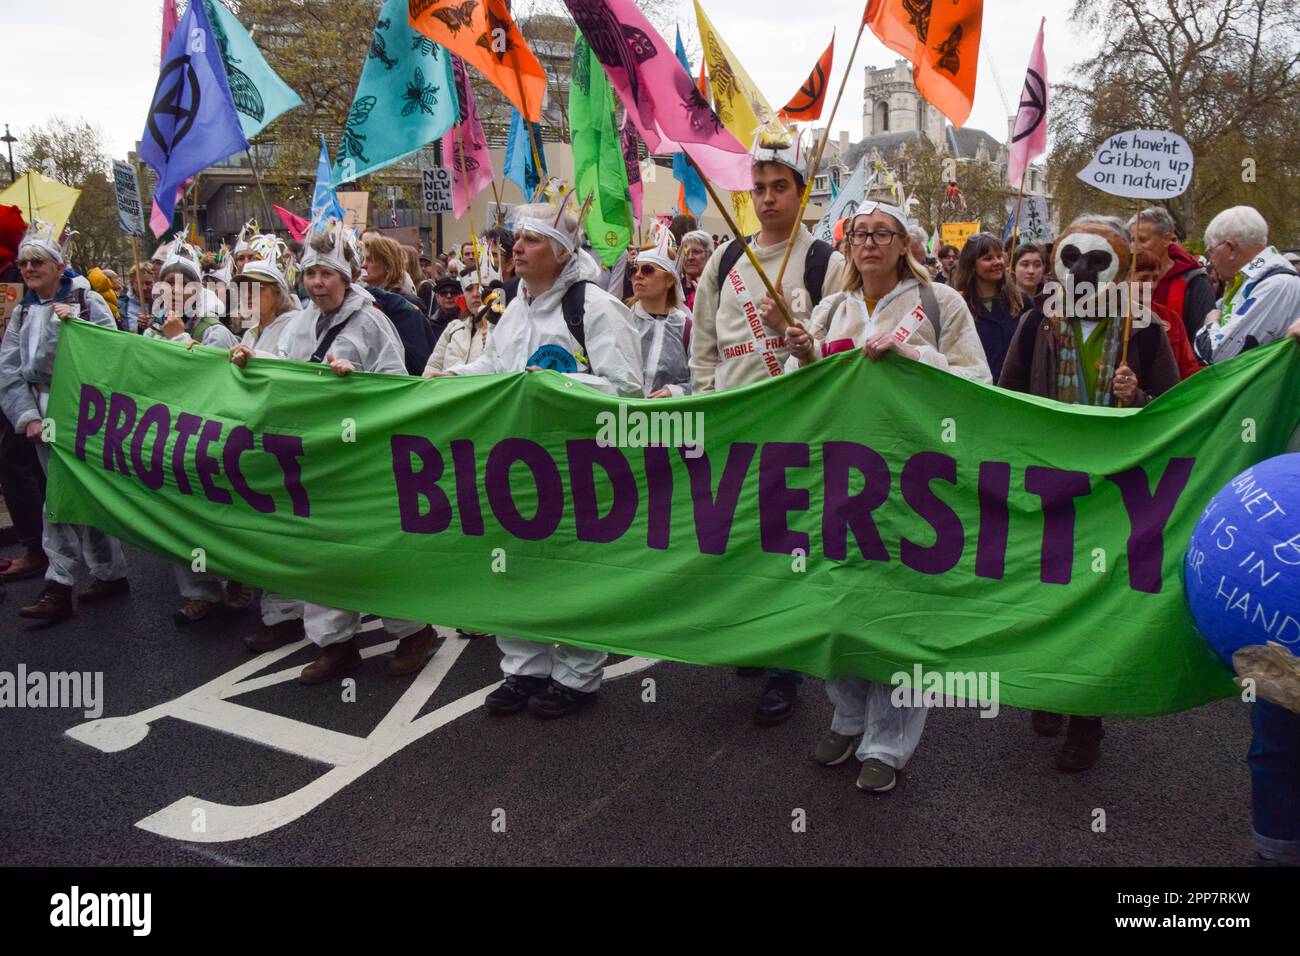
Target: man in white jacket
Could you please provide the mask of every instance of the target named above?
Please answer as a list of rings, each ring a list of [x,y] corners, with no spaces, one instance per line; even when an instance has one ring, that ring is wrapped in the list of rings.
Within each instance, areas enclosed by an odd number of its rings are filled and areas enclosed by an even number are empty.
[[[784,321],[756,270],[742,250],[743,237],[717,248],[700,274],[694,300],[690,361],[693,394],[703,394],[763,381],[781,374],[789,356],[784,337]],[[754,185],[751,196],[761,227],[748,243],[771,281],[775,284],[798,214],[807,172],[797,139],[772,137],[773,130],[763,129],[752,152]],[[841,289],[844,257],[800,225],[778,290],[793,323],[804,326],[817,303]],[[787,670],[771,670],[754,714],[755,723],[766,726],[780,723],[792,714],[803,675]],[[755,674],[748,667],[741,674]]]
[[[527,371],[554,370],[618,397],[642,397],[642,359],[640,339],[629,309],[595,283],[600,273],[595,261],[577,246],[581,225],[573,213],[545,204],[531,204],[517,210],[514,264],[522,286],[488,339],[486,350],[478,359],[435,375],[474,375]],[[603,676],[604,652],[499,636],[505,680],[486,700],[487,709],[496,714],[516,713],[526,707],[540,717],[561,717],[593,704]]]

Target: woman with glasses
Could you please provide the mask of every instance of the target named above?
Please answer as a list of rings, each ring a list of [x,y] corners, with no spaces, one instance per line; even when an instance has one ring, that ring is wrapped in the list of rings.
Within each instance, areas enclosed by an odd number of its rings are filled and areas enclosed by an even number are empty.
[[[677,397],[691,394],[688,355],[690,313],[684,308],[682,286],[677,273],[677,266],[671,231],[660,226],[655,245],[639,252],[630,270],[633,295],[631,303],[634,320],[641,338],[643,361],[643,390],[647,398]]]
[[[961,296],[953,289],[931,282],[928,271],[910,254],[905,211],[891,204],[892,197],[884,201],[867,200],[846,228],[850,254],[845,270],[843,291],[822,301],[811,314],[807,330],[792,326],[785,337],[791,355],[787,370],[838,352],[861,348],[873,362],[892,352],[978,382],[991,383],[990,372],[971,316]],[[824,766],[837,766],[855,755],[862,764],[856,786],[864,792],[881,793],[894,789],[898,776],[919,743],[927,713],[925,707],[893,706],[890,686],[855,676],[837,676],[826,680],[826,690],[835,708],[830,730],[817,747],[813,757]],[[919,305],[926,315],[901,344],[892,333],[910,319]]]
[[[994,382],[998,378],[1008,349],[1018,327],[1019,318],[1025,309],[1025,301],[1007,272],[1005,251],[999,239],[990,233],[982,232],[970,237],[962,248],[958,261],[953,287],[961,294],[975,320],[975,326],[983,347]]]

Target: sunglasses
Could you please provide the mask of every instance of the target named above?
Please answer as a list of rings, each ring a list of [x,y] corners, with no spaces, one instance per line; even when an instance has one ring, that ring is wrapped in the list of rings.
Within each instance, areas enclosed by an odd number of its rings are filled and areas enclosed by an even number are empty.
[[[632,274],[635,276],[648,277],[661,270],[656,266],[649,264],[642,264],[633,268]]]

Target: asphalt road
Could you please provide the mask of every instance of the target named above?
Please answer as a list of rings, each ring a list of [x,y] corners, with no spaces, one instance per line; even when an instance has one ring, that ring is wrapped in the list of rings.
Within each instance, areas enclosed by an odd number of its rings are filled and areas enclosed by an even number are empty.
[[[595,708],[560,721],[490,716],[472,696],[499,681],[496,642],[448,636],[420,678],[389,679],[378,656],[357,671],[354,703],[335,684],[307,689],[285,678],[220,702],[198,701],[206,725],[164,714],[110,725],[135,729],[112,753],[65,734],[87,721],[79,710],[0,709],[0,863],[11,865],[635,864],[1212,866],[1244,864],[1249,854],[1248,708],[1234,700],[1159,719],[1109,720],[1101,759],[1089,773],[1065,777],[1052,767],[1057,742],[1033,736],[1027,712],[1004,707],[995,720],[968,709],[935,709],[919,749],[893,793],[873,798],[855,790],[856,761],[829,770],[813,763],[810,754],[832,713],[819,680],[806,682],[795,717],[775,728],[757,728],[750,715],[763,681],[737,677],[731,669],[658,663],[607,683]],[[84,609],[71,621],[50,627],[23,622],[15,614],[41,590],[39,580],[12,585],[0,609],[0,671],[103,671],[104,718],[124,717],[167,704],[253,660],[238,639],[256,624],[255,609],[219,616],[183,632],[170,619],[179,600],[169,567],[160,559],[129,549],[133,591],[128,599]],[[387,756],[385,718],[417,679],[424,681],[404,702],[425,719],[406,746]],[[232,820],[220,808],[262,806],[250,812],[264,833],[214,840]],[[375,764],[336,788],[351,771],[299,755],[312,749],[347,751],[349,760]],[[258,669],[274,673],[313,659],[310,647]],[[150,830],[137,825],[189,795],[196,799]],[[205,839],[181,839],[154,831],[187,826],[204,828]],[[365,634],[367,645],[388,640],[377,628]],[[1105,813],[1105,832],[1094,830],[1098,808]]]

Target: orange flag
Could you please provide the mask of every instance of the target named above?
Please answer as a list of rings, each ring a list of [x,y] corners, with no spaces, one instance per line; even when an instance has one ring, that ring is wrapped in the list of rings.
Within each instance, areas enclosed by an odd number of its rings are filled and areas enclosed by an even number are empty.
[[[526,43],[511,16],[505,0],[409,0],[409,23],[417,31],[456,54],[479,71],[510,100],[529,121],[540,122],[546,79],[543,68]]]
[[[863,21],[883,44],[913,62],[913,82],[923,97],[941,111],[958,128],[967,120],[973,104],[982,18],[983,0],[955,0],[933,3],[925,0],[869,0]]]
[[[826,96],[833,59],[834,34],[830,44],[822,54],[809,77],[792,98],[778,113],[779,117],[788,122],[813,122],[820,118]]]

